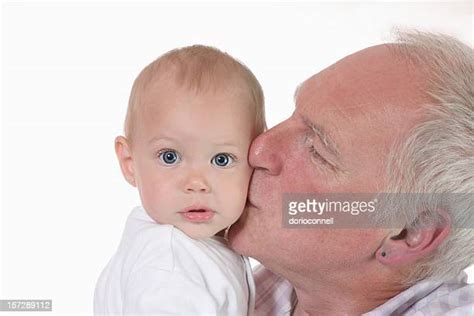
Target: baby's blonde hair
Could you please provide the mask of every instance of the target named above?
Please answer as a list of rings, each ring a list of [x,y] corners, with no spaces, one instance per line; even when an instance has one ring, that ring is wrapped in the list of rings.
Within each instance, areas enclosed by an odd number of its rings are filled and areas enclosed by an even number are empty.
[[[172,50],[161,56],[143,69],[135,80],[131,92],[124,127],[125,136],[130,140],[133,134],[136,114],[143,102],[143,97],[149,89],[157,86],[152,85],[162,79],[173,80],[176,86],[188,89],[197,93],[219,90],[217,89],[238,88],[243,89],[247,95],[250,104],[254,109],[254,136],[262,133],[266,128],[264,108],[264,97],[262,89],[258,81],[251,71],[242,63],[229,55],[215,48],[201,45],[195,45]]]

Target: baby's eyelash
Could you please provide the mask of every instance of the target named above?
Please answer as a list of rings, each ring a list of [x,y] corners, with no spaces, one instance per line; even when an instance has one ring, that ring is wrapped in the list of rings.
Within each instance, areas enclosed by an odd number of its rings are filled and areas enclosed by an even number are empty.
[[[176,154],[180,155],[178,151],[174,149],[170,148],[163,148],[161,149],[156,152],[156,156],[158,157],[163,153],[168,151],[172,151],[178,153]]]
[[[230,156],[234,161],[235,162],[239,161],[238,160],[237,156],[231,153],[224,153]]]

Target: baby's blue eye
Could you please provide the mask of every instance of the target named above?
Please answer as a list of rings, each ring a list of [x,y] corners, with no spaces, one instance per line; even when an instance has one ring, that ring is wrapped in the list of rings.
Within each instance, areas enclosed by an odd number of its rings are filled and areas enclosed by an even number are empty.
[[[229,165],[234,162],[234,160],[230,154],[224,153],[219,153],[213,157],[211,162],[216,165],[220,167],[226,167]]]
[[[180,160],[180,158],[177,152],[173,150],[168,150],[161,152],[159,155],[160,160],[164,163],[168,165],[173,165],[179,162]]]

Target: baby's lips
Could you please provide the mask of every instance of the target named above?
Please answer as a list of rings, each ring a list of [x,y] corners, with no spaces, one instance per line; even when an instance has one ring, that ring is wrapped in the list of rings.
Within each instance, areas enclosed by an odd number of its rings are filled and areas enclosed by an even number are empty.
[[[199,206],[193,206],[191,207],[185,208],[183,211],[179,212],[183,218],[184,218],[189,221],[194,222],[201,222],[199,223],[210,221],[214,215],[215,212],[208,208]]]
[[[214,213],[215,212],[211,209],[203,205],[192,205],[190,206],[185,208],[179,213],[196,212],[210,212]]]

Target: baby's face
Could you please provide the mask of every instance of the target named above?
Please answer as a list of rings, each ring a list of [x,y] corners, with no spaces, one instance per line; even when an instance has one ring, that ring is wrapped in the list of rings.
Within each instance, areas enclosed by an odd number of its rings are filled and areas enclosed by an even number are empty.
[[[171,86],[164,87],[147,94],[144,100],[145,104],[135,122],[137,133],[133,140],[132,154],[135,179],[143,205],[150,216],[158,223],[174,225],[192,238],[202,238],[211,236],[235,222],[241,214],[245,205],[249,180],[252,172],[247,159],[248,151],[252,138],[253,117],[251,108],[240,95],[234,91],[196,93]]]

